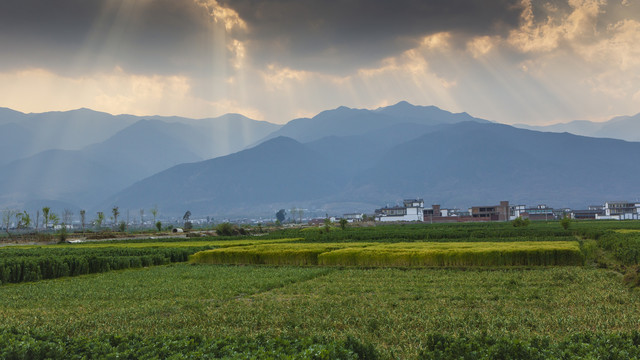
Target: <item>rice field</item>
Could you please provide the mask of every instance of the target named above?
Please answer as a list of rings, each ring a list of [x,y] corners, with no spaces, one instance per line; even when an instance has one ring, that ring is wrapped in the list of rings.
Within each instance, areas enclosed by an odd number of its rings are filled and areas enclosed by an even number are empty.
[[[325,233],[292,229],[257,237],[105,242],[62,245],[0,248],[0,264],[11,272],[38,263],[40,274],[17,281],[3,281],[0,288],[0,358],[70,358],[63,350],[70,346],[78,359],[92,357],[94,349],[105,358],[200,358],[206,355],[223,358],[368,359],[515,359],[640,358],[640,294],[631,275],[640,276],[640,222],[584,222],[567,231],[555,223],[533,223],[527,228],[514,228],[509,224],[417,225],[338,230]],[[72,271],[78,259],[104,266],[88,273]],[[62,265],[61,277],[49,276],[53,265]]]
[[[556,241],[540,242],[448,242],[444,243],[418,242],[382,244],[378,243],[283,243],[233,247],[203,251],[190,256],[191,263],[230,264],[308,265],[406,267],[427,267],[450,266],[457,267],[480,266],[536,266],[581,265],[585,262],[578,242]]]

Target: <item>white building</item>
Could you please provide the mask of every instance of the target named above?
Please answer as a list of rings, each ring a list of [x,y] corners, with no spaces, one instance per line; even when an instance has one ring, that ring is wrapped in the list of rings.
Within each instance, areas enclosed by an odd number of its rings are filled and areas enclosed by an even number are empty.
[[[376,221],[386,222],[399,221],[423,221],[424,199],[408,199],[403,201],[403,206],[386,207],[375,210],[375,215]]]
[[[364,214],[362,213],[347,213],[349,214],[344,214],[343,217],[345,219],[349,222],[351,223],[354,222],[359,222],[363,221],[364,217]]]
[[[603,220],[627,220],[640,219],[640,203],[627,202],[621,201],[613,201],[611,202],[606,202],[603,208],[604,212],[604,215],[596,215],[596,219]]]

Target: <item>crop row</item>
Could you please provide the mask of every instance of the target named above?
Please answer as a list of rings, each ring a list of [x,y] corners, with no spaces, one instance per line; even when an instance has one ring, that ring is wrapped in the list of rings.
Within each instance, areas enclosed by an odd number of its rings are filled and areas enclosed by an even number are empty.
[[[520,266],[583,265],[584,257],[577,242],[558,242],[475,242],[441,243],[419,242],[386,244],[366,243],[304,243],[272,244],[226,248],[203,251],[190,256],[190,261],[194,263],[225,264],[313,265],[405,267],[418,266]]]
[[[318,337],[306,338],[261,337],[251,338],[232,338],[208,339],[197,335],[168,337],[170,336],[142,337],[135,335],[118,336],[113,335],[90,338],[71,338],[48,333],[21,333],[14,330],[0,331],[0,359],[95,359],[99,358],[114,359],[222,359],[259,359],[263,358],[276,359],[377,359],[378,355],[373,346],[362,344],[352,336],[340,341],[323,339]]]
[[[198,248],[150,248],[146,249],[138,248],[129,249],[125,248],[85,249],[48,249],[44,248],[24,249],[12,249],[3,254],[0,258],[0,284],[7,283],[17,283],[103,272],[114,270],[160,265],[175,262],[182,262],[187,260],[189,255],[210,247],[202,247]],[[7,256],[10,252],[12,256]]]
[[[0,359],[60,359],[119,358],[127,359],[150,358],[190,359],[197,358],[220,359],[256,359],[260,358],[279,359],[365,359],[374,360],[381,357],[372,344],[365,344],[350,336],[343,340],[330,340],[317,337],[267,337],[261,336],[253,338],[243,337],[208,339],[198,335],[142,337],[135,335],[119,336],[113,335],[90,338],[70,338],[48,333],[21,333],[11,330],[0,331]],[[444,359],[474,360],[505,359],[522,360],[618,359],[623,360],[640,357],[640,333],[634,331],[630,333],[614,334],[578,334],[553,342],[547,337],[537,337],[525,340],[511,337],[494,338],[489,336],[467,337],[456,337],[435,333],[429,334],[418,355],[418,359]]]

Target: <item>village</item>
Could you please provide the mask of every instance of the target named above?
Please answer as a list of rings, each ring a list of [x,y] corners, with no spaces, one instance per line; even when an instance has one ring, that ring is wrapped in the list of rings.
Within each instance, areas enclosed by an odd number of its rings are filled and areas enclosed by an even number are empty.
[[[416,222],[439,223],[474,222],[503,221],[510,221],[519,218],[535,221],[547,221],[561,219],[565,217],[577,220],[640,220],[640,202],[618,201],[609,201],[601,205],[591,205],[586,209],[553,208],[542,204],[534,206],[520,205],[510,205],[509,201],[501,201],[496,205],[489,205],[473,206],[465,210],[454,208],[444,208],[437,204],[432,205],[428,208],[424,207],[424,199],[404,199],[402,205],[386,206],[375,210],[374,217],[375,221],[384,222]],[[366,214],[350,213],[342,216],[350,222],[358,222],[366,218]]]

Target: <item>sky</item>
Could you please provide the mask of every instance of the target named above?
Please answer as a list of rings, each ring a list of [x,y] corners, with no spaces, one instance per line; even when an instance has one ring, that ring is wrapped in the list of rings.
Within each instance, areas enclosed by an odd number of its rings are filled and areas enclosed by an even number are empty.
[[[240,113],[251,118],[279,123],[338,107],[375,108],[405,100],[417,105],[434,105],[452,112],[467,112],[474,116],[509,124],[522,123],[540,125],[581,119],[599,121],[617,116],[640,114],[640,0],[396,0],[392,1],[362,0],[24,0],[0,2],[0,105],[28,113],[86,108],[117,114],[184,116],[198,118],[213,117],[228,113]]]

